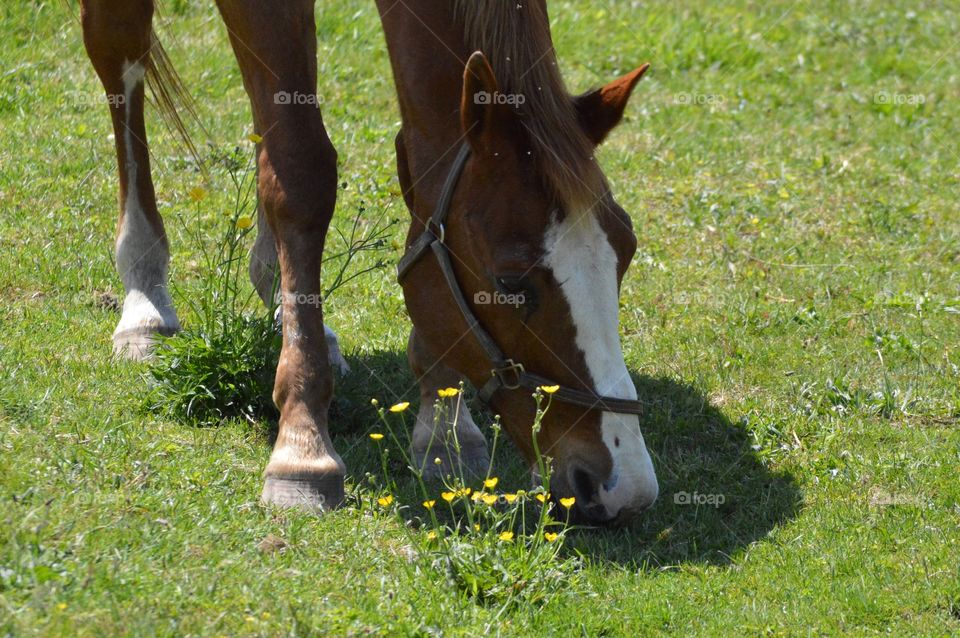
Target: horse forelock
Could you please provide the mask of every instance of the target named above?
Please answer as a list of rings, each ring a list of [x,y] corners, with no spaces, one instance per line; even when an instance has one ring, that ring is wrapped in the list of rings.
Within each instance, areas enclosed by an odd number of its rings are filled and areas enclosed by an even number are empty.
[[[470,49],[482,51],[493,68],[502,94],[522,97],[523,102],[519,109],[522,125],[546,188],[555,195],[569,212],[589,211],[604,197],[607,187],[603,174],[594,157],[594,146],[579,124],[573,101],[562,79],[552,41],[546,5],[542,0],[455,0],[458,18],[463,21],[466,43]]]

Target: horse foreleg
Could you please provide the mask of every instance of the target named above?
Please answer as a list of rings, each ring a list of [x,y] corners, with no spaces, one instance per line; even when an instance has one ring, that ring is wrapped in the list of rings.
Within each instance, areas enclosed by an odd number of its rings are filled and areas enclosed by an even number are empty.
[[[453,399],[453,408],[438,411],[435,406],[438,396],[438,390],[458,386],[462,378],[458,373],[432,356],[420,341],[413,329],[408,344],[408,359],[420,385],[420,406],[413,431],[411,451],[415,466],[422,470],[425,478],[434,479],[449,475],[464,477],[483,477],[486,473],[490,462],[485,438],[475,423],[463,397],[459,395]]]
[[[217,0],[252,104],[255,128],[263,138],[258,145],[258,188],[267,223],[275,238],[280,278],[283,342],[273,395],[280,412],[279,434],[266,470],[262,500],[271,504],[324,509],[337,506],[343,499],[345,467],[330,441],[327,424],[328,410],[333,391],[333,379],[327,360],[328,351],[319,300],[321,255],[336,199],[336,153],[326,133],[317,100],[290,100],[281,96],[316,95],[316,43],[313,0],[266,3],[253,0]]]
[[[151,28],[153,5],[152,0],[81,0],[81,19],[86,50],[105,90],[112,120],[119,171],[120,213],[116,239],[116,263],[125,291],[122,315],[113,335],[114,351],[135,359],[146,356],[155,336],[172,334],[180,328],[167,286],[169,251],[163,223],[156,206],[144,118],[144,79],[154,42]]]

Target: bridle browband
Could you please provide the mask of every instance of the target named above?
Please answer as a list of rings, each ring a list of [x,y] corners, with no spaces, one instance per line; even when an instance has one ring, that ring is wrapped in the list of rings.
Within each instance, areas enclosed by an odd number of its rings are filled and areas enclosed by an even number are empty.
[[[639,415],[643,413],[643,404],[636,400],[609,397],[600,395],[592,391],[569,388],[526,370],[523,364],[506,357],[489,333],[482,327],[466,299],[456,277],[449,250],[445,242],[444,222],[448,214],[452,197],[470,154],[470,146],[465,142],[460,148],[446,178],[437,205],[422,234],[410,245],[398,264],[398,282],[429,251],[433,252],[455,302],[476,340],[484,351],[491,366],[491,377],[479,390],[479,398],[484,404],[489,404],[495,393],[501,389],[510,390],[525,389],[533,391],[542,386],[560,386],[552,395],[555,400],[590,409],[598,409],[615,413]]]

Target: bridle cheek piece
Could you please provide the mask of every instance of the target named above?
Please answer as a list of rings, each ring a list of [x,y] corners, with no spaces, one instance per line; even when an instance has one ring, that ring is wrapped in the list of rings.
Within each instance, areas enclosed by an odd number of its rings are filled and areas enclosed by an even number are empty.
[[[456,277],[449,249],[445,243],[445,232],[444,223],[448,214],[452,197],[470,154],[470,146],[465,142],[459,150],[444,183],[438,203],[422,234],[412,242],[398,264],[397,277],[401,282],[410,269],[429,251],[433,252],[453,298],[475,339],[484,351],[491,368],[491,377],[479,390],[479,399],[487,405],[499,390],[512,391],[522,389],[533,391],[542,386],[560,386],[553,394],[553,398],[562,402],[590,409],[618,413],[639,415],[643,413],[643,404],[636,400],[603,396],[589,390],[570,388],[528,371],[523,364],[506,357],[489,333],[483,328],[466,299]]]

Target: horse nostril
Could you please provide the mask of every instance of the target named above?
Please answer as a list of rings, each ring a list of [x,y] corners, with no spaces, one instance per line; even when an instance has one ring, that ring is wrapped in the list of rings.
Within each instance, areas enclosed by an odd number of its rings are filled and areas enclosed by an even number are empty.
[[[579,520],[590,523],[605,523],[614,516],[603,503],[600,498],[599,489],[602,481],[591,471],[582,465],[572,465],[567,473],[568,485],[576,499],[575,514]]]
[[[574,468],[571,473],[571,487],[577,500],[584,506],[589,504],[595,501],[597,491],[596,484],[592,477],[588,472],[581,468]]]

